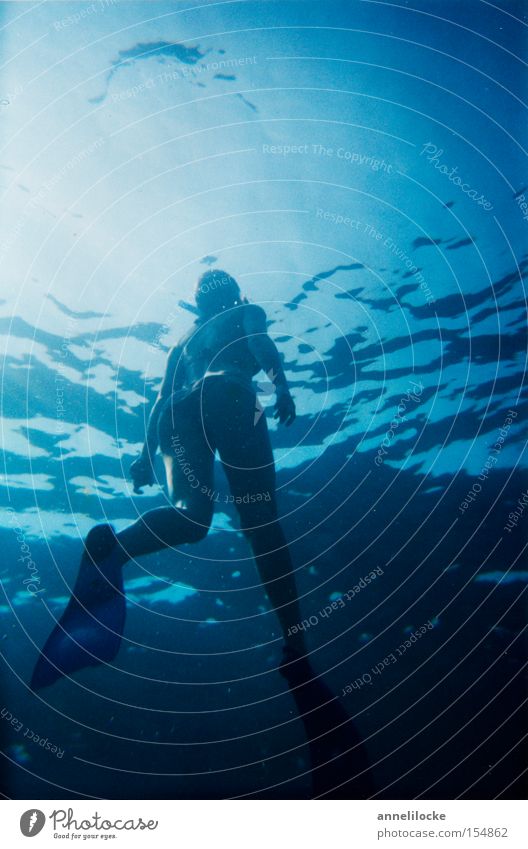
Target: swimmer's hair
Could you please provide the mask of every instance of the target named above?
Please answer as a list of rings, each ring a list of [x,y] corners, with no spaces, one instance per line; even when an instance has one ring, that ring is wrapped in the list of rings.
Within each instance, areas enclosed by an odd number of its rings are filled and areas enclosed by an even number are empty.
[[[201,275],[196,286],[195,295],[196,304],[201,314],[209,316],[213,315],[242,303],[241,293],[238,283],[231,275],[220,269],[211,269]]]

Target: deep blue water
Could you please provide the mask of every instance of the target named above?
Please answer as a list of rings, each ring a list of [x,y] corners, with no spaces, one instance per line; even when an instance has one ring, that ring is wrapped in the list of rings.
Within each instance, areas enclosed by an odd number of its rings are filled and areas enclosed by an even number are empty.
[[[526,293],[528,201],[526,158],[526,14],[517,2],[317,2],[1,4],[0,183],[3,194],[1,323],[4,346],[2,377],[3,492],[0,627],[4,793],[15,798],[307,797],[311,791],[303,727],[278,668],[281,638],[231,506],[219,499],[212,533],[198,545],[143,558],[126,569],[128,612],[124,644],[112,668],[90,669],[33,696],[27,685],[38,651],[69,595],[87,529],[105,519],[120,529],[165,499],[159,487],[135,497],[126,474],[144,438],[145,421],[161,380],[167,352],[194,320],[189,308],[196,279],[208,267],[224,267],[268,314],[271,335],[283,354],[299,417],[290,429],[277,428],[266,381],[259,387],[276,455],[280,506],[292,551],[301,601],[313,664],[340,698],[365,739],[380,797],[388,798],[516,797],[523,794],[525,711],[528,480],[526,474]],[[376,568],[382,573],[329,615],[319,614]],[[431,626],[392,662],[383,663],[426,622]],[[226,494],[220,470],[215,485]]]

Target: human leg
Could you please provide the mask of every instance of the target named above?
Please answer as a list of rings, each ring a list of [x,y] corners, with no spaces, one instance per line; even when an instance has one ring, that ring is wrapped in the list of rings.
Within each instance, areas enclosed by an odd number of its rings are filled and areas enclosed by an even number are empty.
[[[264,527],[244,531],[252,550],[259,575],[271,603],[278,617],[285,641],[301,655],[305,654],[306,650],[303,632],[298,627],[301,622],[301,614],[292,562],[287,543],[279,521],[267,521]]]
[[[265,416],[255,417],[255,398],[251,393],[235,384],[225,382],[221,389],[222,416],[217,416],[214,422],[214,435],[231,492],[240,517],[241,527],[251,547],[260,577],[270,601],[279,619],[285,641],[301,654],[305,653],[304,635],[298,627],[301,617],[293,566],[287,542],[278,518],[275,488],[275,468]],[[211,386],[207,405],[212,408],[220,401],[213,394],[220,391],[220,386]]]
[[[210,437],[206,435],[197,397],[190,396],[173,410],[169,408],[161,415],[159,426],[160,445],[166,472],[168,495],[171,506],[160,507],[146,512],[134,523],[119,533],[117,537],[124,561],[165,548],[199,541],[206,536],[212,519],[213,505],[207,494],[212,490],[215,449]]]
[[[375,793],[370,775],[368,757],[360,736],[351,719],[321,677],[312,668],[304,642],[304,633],[297,626],[302,622],[292,563],[287,543],[278,518],[275,491],[275,470],[265,416],[255,418],[254,399],[240,390],[224,387],[222,398],[223,417],[219,416],[215,439],[240,519],[242,528],[252,548],[258,570],[269,598],[278,616],[285,639],[285,645],[280,672],[287,682],[304,726],[311,763],[313,796],[325,798],[368,798]]]
[[[37,661],[31,680],[31,687],[36,690],[50,685],[60,678],[86,667],[111,662],[119,650],[125,621],[126,607],[123,584],[122,567],[128,559],[167,547],[196,541],[206,535],[211,520],[212,506],[194,483],[201,478],[204,484],[212,484],[214,448],[200,431],[200,417],[193,419],[192,406],[187,405],[183,417],[176,416],[171,422],[180,426],[171,434],[163,428],[161,443],[167,474],[169,496],[175,505],[147,512],[135,523],[116,535],[110,525],[104,524],[93,527],[86,538],[78,575],[68,605],[47,640]],[[174,437],[178,439],[178,451]]]

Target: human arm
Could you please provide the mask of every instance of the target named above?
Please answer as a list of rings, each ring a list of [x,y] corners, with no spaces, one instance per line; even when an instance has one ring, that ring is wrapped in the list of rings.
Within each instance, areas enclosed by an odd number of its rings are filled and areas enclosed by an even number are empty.
[[[296,415],[294,402],[289,390],[282,363],[281,356],[275,344],[267,333],[267,326],[266,313],[259,305],[249,304],[245,307],[244,316],[244,328],[249,349],[274,386],[277,398],[275,406],[274,418],[289,426],[294,420]]]
[[[181,385],[182,351],[181,346],[175,346],[169,351],[165,375],[159,393],[149,416],[145,441],[141,454],[131,465],[130,472],[134,485],[134,492],[140,494],[143,486],[152,485],[154,481],[154,459],[158,446],[158,423],[159,415],[163,406],[174,390]]]

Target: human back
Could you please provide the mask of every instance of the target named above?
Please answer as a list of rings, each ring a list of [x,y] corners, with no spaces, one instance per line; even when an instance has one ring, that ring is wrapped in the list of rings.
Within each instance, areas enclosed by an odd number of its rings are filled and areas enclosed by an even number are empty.
[[[184,338],[180,341],[184,386],[189,388],[208,376],[220,375],[251,385],[252,378],[260,371],[260,366],[250,350],[247,339],[247,333],[244,327],[244,312],[252,305],[242,304],[212,317],[204,321],[199,319]]]

